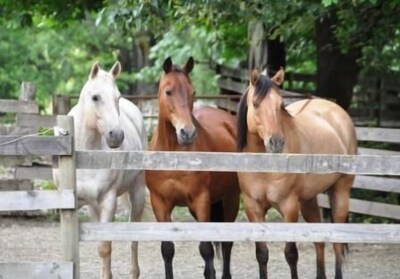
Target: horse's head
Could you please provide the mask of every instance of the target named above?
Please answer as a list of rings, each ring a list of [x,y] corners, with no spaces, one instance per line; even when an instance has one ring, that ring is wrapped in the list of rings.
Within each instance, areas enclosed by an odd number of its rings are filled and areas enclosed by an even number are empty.
[[[174,127],[179,145],[180,144],[191,144],[194,140],[196,136],[196,127],[193,122],[193,118],[192,114],[195,91],[188,74],[192,71],[195,62],[191,56],[182,69],[174,65],[170,57],[164,61],[163,68],[164,74],[159,83],[158,99],[159,101],[159,117],[169,123]]]
[[[118,89],[115,81],[121,71],[121,64],[117,61],[108,73],[101,69],[98,63],[95,63],[92,67],[88,79],[81,92],[79,102],[81,106],[83,115],[82,120],[87,128],[97,131],[100,134],[106,139],[107,145],[111,148],[117,148],[122,144],[124,137],[124,132],[120,125],[119,110],[119,99],[121,95]]]
[[[256,135],[262,139],[267,152],[278,153],[282,152],[285,142],[282,122],[283,114],[286,112],[283,106],[283,98],[280,92],[278,85],[282,84],[284,77],[284,72],[281,68],[272,79],[266,75],[260,74],[257,70],[253,70],[250,77],[250,82],[248,90],[241,100],[239,112],[238,127],[238,147],[241,151],[247,144],[247,132]]]

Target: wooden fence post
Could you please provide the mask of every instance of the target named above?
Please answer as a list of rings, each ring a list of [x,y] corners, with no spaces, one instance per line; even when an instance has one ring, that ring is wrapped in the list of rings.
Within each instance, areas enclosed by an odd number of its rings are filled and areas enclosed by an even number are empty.
[[[55,94],[54,96],[53,94],[53,115],[67,115],[71,108],[71,103],[70,96],[62,95]]]
[[[59,156],[58,169],[59,167],[59,189],[72,189],[75,194],[75,209],[71,210],[61,210],[60,214],[62,245],[63,260],[75,263],[74,264],[73,279],[79,279],[79,226],[77,208],[76,185],[76,171],[75,154],[74,141],[72,141],[72,154],[68,156]],[[69,133],[72,137],[74,133],[74,127],[73,118],[68,116],[59,115],[57,118],[57,124],[59,128],[63,129]]]
[[[24,101],[35,101],[36,95],[36,88],[34,83],[32,82],[23,81],[21,84],[21,89],[20,93],[19,100]]]

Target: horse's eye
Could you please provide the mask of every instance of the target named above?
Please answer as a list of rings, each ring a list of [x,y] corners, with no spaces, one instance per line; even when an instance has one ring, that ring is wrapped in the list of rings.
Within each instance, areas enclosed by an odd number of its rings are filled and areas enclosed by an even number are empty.
[[[170,96],[172,93],[172,91],[170,90],[166,90],[165,94],[166,92],[166,95]]]
[[[93,101],[95,102],[99,101],[100,97],[97,95],[93,95],[92,98]]]

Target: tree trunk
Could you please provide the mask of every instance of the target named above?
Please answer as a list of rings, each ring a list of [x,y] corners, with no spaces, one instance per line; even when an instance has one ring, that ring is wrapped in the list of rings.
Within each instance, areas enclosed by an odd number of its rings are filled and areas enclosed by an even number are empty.
[[[317,60],[317,86],[316,91],[318,96],[330,99],[334,99],[340,106],[347,110],[350,105],[353,93],[353,89],[356,84],[360,68],[357,63],[357,59],[360,58],[361,52],[358,47],[349,47],[347,52],[343,53],[337,40],[334,33],[335,32],[334,27],[337,23],[336,13],[332,12],[316,21],[316,38]]]

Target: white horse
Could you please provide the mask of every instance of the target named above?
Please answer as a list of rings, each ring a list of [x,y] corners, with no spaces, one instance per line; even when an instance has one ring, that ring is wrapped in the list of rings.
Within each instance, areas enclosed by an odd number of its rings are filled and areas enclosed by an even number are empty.
[[[133,103],[121,97],[115,81],[121,70],[120,62],[116,62],[109,72],[102,70],[96,62],[92,67],[88,80],[82,89],[78,102],[67,115],[74,116],[75,150],[110,150],[117,147],[121,150],[147,150],[147,138],[142,114]],[[77,194],[79,206],[88,205],[90,215],[93,221],[100,222],[112,222],[116,211],[118,197],[128,192],[131,202],[130,221],[140,221],[144,206],[146,185],[143,171],[133,170],[117,170],[101,169],[95,170],[77,169]],[[111,265],[111,242],[99,242],[98,253],[102,261],[102,266],[99,278],[112,278]],[[131,263],[130,278],[138,278],[140,274],[138,262],[138,242],[131,242]],[[55,183],[58,184],[56,171],[54,177]]]

